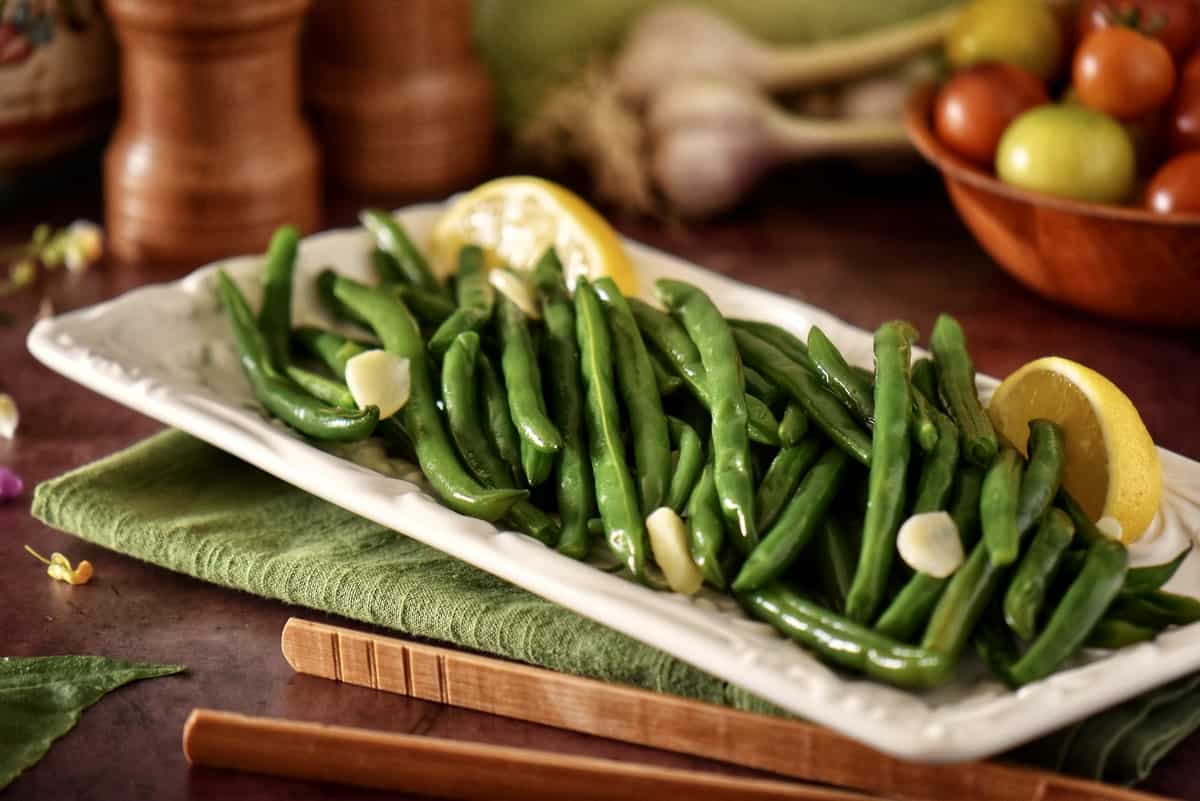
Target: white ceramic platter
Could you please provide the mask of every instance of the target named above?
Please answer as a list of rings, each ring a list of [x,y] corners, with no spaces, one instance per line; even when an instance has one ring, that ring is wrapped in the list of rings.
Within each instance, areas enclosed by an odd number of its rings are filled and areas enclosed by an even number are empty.
[[[413,482],[385,477],[321,450],[256,413],[248,385],[238,369],[230,332],[214,293],[217,266],[208,266],[174,283],[138,289],[107,303],[40,322],[29,335],[29,350],[49,367],[107,397],[207,441],[307,491],[428,544],[546,598],[654,646],[795,713],[899,757],[930,761],[954,761],[995,754],[1200,667],[1200,624],[1167,632],[1154,641],[1111,654],[1087,654],[1075,666],[1013,693],[967,665],[953,685],[925,694],[914,694],[833,671],[765,625],[745,618],[730,599],[704,592],[692,598],[651,590],[562,556],[531,539],[449,511]],[[655,279],[670,275],[703,286],[727,314],[770,320],[803,336],[811,324],[818,323],[854,362],[870,365],[871,336],[813,307],[729,280],[638,244],[627,243],[648,291]],[[1136,563],[1163,562],[1200,537],[1200,464],[1162,450],[1166,492],[1152,541],[1137,548]],[[324,265],[367,280],[369,237],[363,230],[339,230],[312,236],[303,241],[297,267],[294,321],[330,325],[317,304],[313,278]],[[241,257],[221,263],[255,302],[259,296],[261,257]],[[407,208],[397,215],[421,245],[440,205]],[[1200,596],[1200,559],[1192,555],[1169,588]],[[981,378],[981,388],[988,394],[996,382]]]

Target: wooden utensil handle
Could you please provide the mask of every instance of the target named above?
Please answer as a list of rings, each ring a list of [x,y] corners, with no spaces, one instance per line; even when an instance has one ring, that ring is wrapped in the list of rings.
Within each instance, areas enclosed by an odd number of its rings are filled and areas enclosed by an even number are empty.
[[[587,679],[522,664],[291,618],[282,632],[282,651],[289,664],[298,672],[551,726],[770,771],[782,775],[891,796],[948,801],[1067,801],[1153,801],[1157,796],[1044,771],[993,762],[977,762],[948,765],[908,762],[892,758],[826,729],[796,720],[751,713],[665,694]]]
[[[558,801],[565,798],[600,801],[658,798],[704,798],[713,801],[864,801],[864,796],[831,789],[767,780],[738,778],[601,759],[320,724],[250,716],[198,708],[190,714],[183,732],[183,751],[191,764],[416,793],[446,798],[486,801]]]

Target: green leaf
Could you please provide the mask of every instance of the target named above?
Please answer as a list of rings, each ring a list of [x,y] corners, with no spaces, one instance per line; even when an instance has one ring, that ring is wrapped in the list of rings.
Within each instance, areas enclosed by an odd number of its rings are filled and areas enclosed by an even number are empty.
[[[0,657],[0,791],[24,770],[37,763],[55,740],[73,728],[83,711],[111,691],[131,681],[168,675],[186,670],[183,665],[136,664],[95,656],[51,656],[26,658]]]

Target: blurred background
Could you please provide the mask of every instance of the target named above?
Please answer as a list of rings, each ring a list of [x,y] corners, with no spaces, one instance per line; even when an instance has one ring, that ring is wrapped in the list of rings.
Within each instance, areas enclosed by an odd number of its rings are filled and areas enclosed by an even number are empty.
[[[1064,289],[1061,274],[1080,271],[1028,237],[1030,215],[1047,214],[1039,199],[1003,210],[966,196],[965,186],[991,180],[993,196],[1014,200],[1003,184],[1092,205],[1141,207],[1147,181],[1169,157],[1200,146],[1200,67],[1188,67],[1200,30],[1197,0],[839,0],[697,0],[687,3],[644,0],[265,0],[214,0],[199,6],[130,0],[0,0],[0,215],[13,219],[49,204],[97,219],[112,260],[179,270],[234,253],[261,251],[275,226],[290,221],[309,231],[347,222],[356,208],[442,198],[493,176],[523,171],[562,180],[616,219],[679,226],[730,218],[759,197],[804,182],[809,198],[842,194],[925,192],[937,179],[924,160],[941,168],[959,214],[987,251],[1022,282],[1047,296],[1123,319],[1196,324],[1197,277],[1168,264],[1169,279],[1122,304],[1111,301],[1133,278]],[[1092,152],[1075,175],[1053,163],[1031,177],[994,170],[1000,132],[1027,106],[1081,104],[1120,123],[1114,148]],[[1148,113],[1111,113],[1076,90],[1085,37],[1103,27],[1127,29],[1170,49],[1171,88]],[[964,107],[969,142],[945,126],[922,138],[903,119],[914,90],[981,65],[1005,64],[1020,74],[973,76],[955,97],[927,97],[916,127],[943,126],[940,101],[973,100]],[[22,283],[41,262],[87,261],[81,249],[48,226],[8,257],[10,285]],[[1095,241],[1162,239],[1162,226],[1139,219],[1132,234],[1103,209]],[[1178,261],[1200,254],[1195,218],[1154,247]],[[1031,135],[1086,149],[1086,119],[1045,123]],[[1172,296],[1187,301],[1159,315],[1133,308],[1171,303]],[[84,226],[85,245],[95,251],[101,230]],[[1135,154],[1138,169],[1122,173],[1125,150]],[[1200,185],[1200,162],[1179,180]],[[1104,87],[1121,84],[1104,62]],[[1168,214],[1200,212],[1177,202]],[[1090,221],[1097,209],[1074,208]]]

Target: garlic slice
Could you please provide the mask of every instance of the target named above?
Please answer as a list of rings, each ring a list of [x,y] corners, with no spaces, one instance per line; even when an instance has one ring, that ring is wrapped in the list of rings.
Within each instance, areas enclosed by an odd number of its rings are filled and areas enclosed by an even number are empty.
[[[501,268],[497,268],[489,271],[489,283],[523,311],[525,315],[531,319],[541,319],[540,307],[527,281],[511,271]]]
[[[662,571],[671,590],[686,595],[691,595],[699,590],[703,582],[703,577],[691,558],[688,543],[688,536],[685,524],[676,512],[669,507],[659,507],[646,520],[650,543],[654,559]]]
[[[937,511],[913,515],[904,522],[899,531],[897,539],[897,548],[903,561],[916,571],[938,578],[945,578],[953,574],[964,561],[964,553],[957,526],[949,514],[944,511]]]
[[[345,376],[346,383],[357,405],[362,408],[372,405],[378,406],[381,420],[392,416],[408,401],[410,390],[410,379],[409,360],[383,350],[376,349],[363,352],[353,357],[346,363]]]

